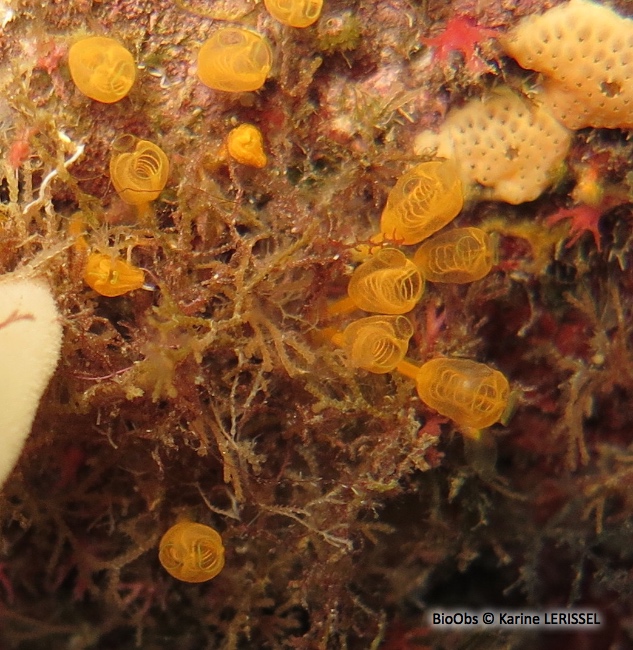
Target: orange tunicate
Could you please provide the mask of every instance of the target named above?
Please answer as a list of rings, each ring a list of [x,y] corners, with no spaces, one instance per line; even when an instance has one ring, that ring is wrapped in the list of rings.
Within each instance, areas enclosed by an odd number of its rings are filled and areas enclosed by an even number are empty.
[[[352,275],[348,286],[348,296],[357,308],[370,312],[395,315],[410,312],[420,299],[424,289],[424,280],[417,268],[402,252],[396,249],[382,249],[370,257],[357,268]]]
[[[263,138],[260,130],[255,126],[251,124],[242,124],[230,131],[227,137],[227,147],[229,155],[240,164],[259,168],[266,167],[267,159],[263,144]]]
[[[131,205],[140,205],[147,204],[156,199],[164,188],[169,174],[169,161],[165,153],[156,145],[149,141],[139,139],[131,135],[123,135],[116,139],[113,144],[114,152],[110,161],[110,176],[115,189],[124,202]]]
[[[299,28],[304,28],[311,25],[318,20],[322,10],[323,0],[264,0],[264,3],[269,13],[277,20],[292,27]]]
[[[370,372],[380,374],[391,372],[405,356],[410,339],[414,332],[411,323],[404,315],[381,315],[362,318],[349,324],[342,333],[341,342],[348,356],[352,366],[361,368]]]
[[[455,163],[450,160],[434,160],[419,164],[402,175],[390,192],[381,217],[380,229],[383,237],[407,245],[419,243],[446,225],[456,217],[463,205],[463,194],[459,171]]]
[[[443,415],[449,417],[459,425],[479,429],[485,428],[500,420],[508,405],[510,395],[509,382],[503,374],[482,363],[463,359],[436,358],[426,362],[419,369],[415,377],[419,396],[423,402]]]
[[[496,240],[483,230],[474,227],[458,228],[435,235],[422,244],[413,257],[413,262],[419,269],[425,279],[434,282],[467,283],[479,280],[489,273],[497,257],[496,246]]]
[[[232,92],[243,92],[257,90],[262,87],[272,66],[272,51],[267,41],[261,34],[246,29],[227,27],[216,31],[202,46],[198,55],[197,73],[202,82],[211,89]]]
[[[142,287],[145,282],[144,271],[120,258],[116,258],[111,255],[99,253],[92,253],[88,257],[84,271],[84,281],[96,292],[107,297],[116,297]]]
[[[68,63],[72,79],[79,90],[85,95],[94,100],[104,103],[113,103],[119,101],[128,94],[135,80],[136,72],[134,60],[131,53],[115,39],[97,36],[92,36],[80,40],[73,44],[69,51]]]
[[[185,582],[198,583],[212,579],[220,573],[225,564],[224,549],[221,537],[217,531],[210,527],[202,524],[187,521],[179,523],[173,526],[163,535],[159,545],[159,561],[169,574],[176,578]]]

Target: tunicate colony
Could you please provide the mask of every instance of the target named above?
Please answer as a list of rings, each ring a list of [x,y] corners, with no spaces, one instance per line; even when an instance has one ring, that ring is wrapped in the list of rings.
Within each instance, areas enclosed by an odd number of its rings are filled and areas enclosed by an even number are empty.
[[[503,46],[522,66],[542,72],[547,79],[542,93],[532,103],[504,87],[449,113],[439,133],[426,132],[417,137],[415,152],[434,158],[406,170],[390,191],[380,222],[380,231],[360,255],[365,258],[350,277],[347,297],[327,307],[329,318],[340,318],[358,309],[376,314],[349,322],[341,331],[333,327],[323,330],[329,341],[345,350],[352,366],[374,373],[399,372],[415,381],[420,400],[466,429],[482,429],[500,420],[509,405],[510,387],[503,373],[470,359],[434,358],[418,366],[405,358],[413,328],[406,316],[423,297],[425,282],[467,283],[477,281],[489,273],[498,258],[494,235],[473,227],[442,230],[458,215],[473,187],[484,188],[481,197],[518,203],[535,199],[552,181],[554,171],[565,159],[573,130],[587,126],[630,126],[631,75],[628,53],[633,45],[633,24],[606,8],[581,0],[573,0],[539,16],[529,17],[503,39]],[[263,86],[273,66],[273,52],[264,35],[242,27],[226,27],[216,30],[199,50],[197,72],[201,81],[212,90],[235,93],[256,91]],[[68,63],[72,79],[83,95],[106,104],[121,101],[131,90],[137,74],[132,54],[115,39],[93,36],[76,41],[70,49]],[[109,170],[113,186],[124,202],[142,208],[158,198],[169,177],[169,158],[155,143],[125,135],[115,141]],[[160,562],[178,579],[195,582],[215,576],[225,563],[220,535],[208,527],[187,522],[175,525],[161,540]],[[119,258],[93,251],[88,256],[84,276],[89,286],[105,297],[119,296],[144,285],[144,272]],[[226,139],[227,152],[236,163],[262,168],[267,164],[261,133],[255,125],[237,126]],[[320,16],[322,0],[288,2],[264,1],[271,15],[287,26],[305,29]],[[411,260],[398,248],[423,242]],[[569,54],[562,69],[555,61],[561,48]],[[587,63],[584,67],[573,65],[576,54]],[[587,97],[597,98],[597,107]]]

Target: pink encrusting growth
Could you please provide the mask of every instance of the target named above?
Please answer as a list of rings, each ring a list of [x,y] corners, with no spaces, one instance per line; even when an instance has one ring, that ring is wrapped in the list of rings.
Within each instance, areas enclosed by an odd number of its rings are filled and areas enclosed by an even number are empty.
[[[421,39],[422,43],[429,47],[434,49],[433,55],[435,60],[444,64],[450,64],[454,53],[460,53],[468,70],[474,74],[480,74],[491,70],[490,66],[480,54],[480,44],[497,37],[497,30],[481,27],[470,18],[457,16],[449,19],[443,32],[433,37]]]
[[[576,185],[570,196],[576,204],[568,208],[561,208],[546,218],[546,223],[549,227],[566,219],[570,219],[569,240],[566,245],[567,249],[572,247],[586,231],[591,232],[598,251],[602,251],[599,223],[602,216],[611,209],[628,201],[627,195],[616,185],[609,184],[603,181],[608,165],[609,159],[604,156],[598,156],[590,164],[580,166],[577,173],[577,180]]]
[[[547,225],[553,225],[565,219],[569,219],[571,221],[569,234],[572,235],[566,245],[568,248],[574,245],[580,238],[584,232],[588,231],[592,233],[598,251],[601,250],[599,223],[600,218],[604,212],[601,206],[580,205],[570,208],[563,208],[546,218]]]

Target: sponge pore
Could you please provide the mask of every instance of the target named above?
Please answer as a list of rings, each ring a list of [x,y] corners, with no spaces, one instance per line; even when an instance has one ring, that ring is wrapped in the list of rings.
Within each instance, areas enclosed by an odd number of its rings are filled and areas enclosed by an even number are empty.
[[[542,101],[558,119],[570,129],[589,127],[608,128],[633,128],[633,20],[624,18],[608,8],[585,0],[572,0],[540,15],[524,18],[502,41],[503,48],[525,68],[539,71],[546,76]]]

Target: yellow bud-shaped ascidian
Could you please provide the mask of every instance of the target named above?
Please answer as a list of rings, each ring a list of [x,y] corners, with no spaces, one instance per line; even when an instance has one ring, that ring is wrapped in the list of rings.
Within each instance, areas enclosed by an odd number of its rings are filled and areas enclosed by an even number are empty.
[[[72,45],[69,51],[68,63],[72,79],[79,90],[85,95],[94,100],[104,103],[113,103],[119,101],[128,94],[135,80],[136,74],[136,67],[131,53],[117,41],[111,38],[95,36],[81,39]]]
[[[134,266],[122,259],[113,257],[107,254],[93,253],[88,256],[84,272],[84,281],[94,290],[105,297],[116,297],[142,287],[145,281],[145,276],[143,270]]]
[[[240,164],[259,168],[264,168],[267,162],[267,158],[264,150],[263,139],[261,132],[257,127],[251,124],[243,124],[231,130],[227,137],[227,147],[229,155]]]
[[[463,205],[463,194],[458,169],[454,162],[449,160],[433,160],[418,165],[404,174],[397,182],[390,192],[381,219],[380,228],[383,238],[407,245],[419,243],[443,227],[456,217]]]
[[[342,333],[342,344],[353,366],[364,369],[373,373],[381,374],[393,371],[406,354],[410,338],[413,334],[413,328],[409,320],[402,315],[388,316],[381,315],[363,318],[349,324]]]
[[[139,139],[131,135],[124,135],[117,138],[113,144],[113,152],[110,162],[110,176],[115,189],[123,201],[131,205],[141,205],[146,204],[156,199],[164,188],[169,174],[169,162],[165,153],[156,145],[149,141]]]
[[[488,274],[496,260],[496,240],[483,230],[473,227],[459,228],[433,236],[419,248],[413,258],[414,264],[418,267],[425,279],[433,282],[466,283],[478,280]]]
[[[205,85],[212,89],[230,92],[254,91],[262,87],[272,66],[272,51],[266,39],[258,33],[241,28],[227,27],[217,31],[202,46],[198,55],[197,70],[198,76]]]
[[[348,287],[348,296],[358,308],[370,312],[395,315],[409,312],[421,298],[424,288],[424,281],[416,266],[400,250],[388,248],[379,251],[370,257],[357,268],[352,275]]]
[[[479,429],[487,427],[498,421],[507,407],[510,394],[509,383],[503,374],[482,363],[461,359],[436,358],[427,362],[420,367],[416,376],[417,391],[421,400],[430,407],[453,420],[459,425]]]
[[[264,3],[269,13],[277,20],[292,27],[301,28],[308,27],[318,20],[322,10],[323,0],[264,0]]]
[[[184,582],[199,583],[212,579],[220,573],[225,564],[224,549],[221,537],[217,531],[210,527],[202,524],[189,522],[181,522],[171,527],[163,536],[159,545],[159,561],[171,576]]]

